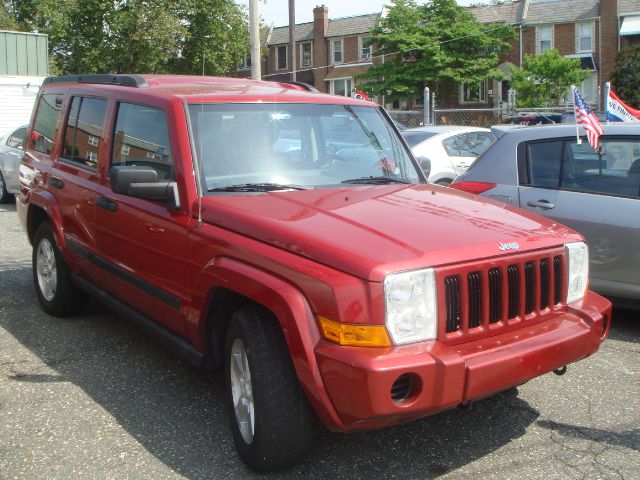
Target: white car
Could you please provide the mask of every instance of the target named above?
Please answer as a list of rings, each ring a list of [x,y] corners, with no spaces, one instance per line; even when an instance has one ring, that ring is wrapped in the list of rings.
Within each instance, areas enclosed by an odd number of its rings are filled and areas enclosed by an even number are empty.
[[[465,172],[475,159],[489,147],[495,138],[489,129],[477,127],[453,126],[432,126],[428,127],[419,127],[400,132],[416,158],[423,157],[429,159],[431,166],[429,177],[429,182],[441,185],[448,185],[459,175]]]
[[[27,132],[27,124],[19,127],[10,133],[0,138],[0,203],[6,203],[12,198],[11,195],[19,192],[19,166],[22,156],[24,148],[24,143]]]

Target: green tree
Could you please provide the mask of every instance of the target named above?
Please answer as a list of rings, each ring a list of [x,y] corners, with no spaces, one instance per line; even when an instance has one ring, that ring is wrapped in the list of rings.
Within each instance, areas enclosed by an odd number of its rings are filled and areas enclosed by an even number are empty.
[[[20,30],[20,27],[18,23],[14,12],[12,6],[11,2],[4,2],[0,4],[0,30],[9,30],[13,31]]]
[[[611,77],[612,88],[617,95],[625,102],[634,108],[640,108],[640,75],[637,74],[640,72],[640,45],[636,45],[618,53],[616,58],[617,66]]]
[[[404,98],[420,96],[424,87],[428,86],[440,94],[445,94],[460,84],[475,84],[487,78],[502,78],[502,73],[497,67],[500,54],[510,48],[509,40],[516,38],[516,32],[511,26],[499,23],[485,24],[478,22],[472,14],[452,0],[434,0],[418,6],[414,0],[393,0],[388,14],[372,32],[371,42],[375,47],[374,56],[384,55],[384,63],[375,64],[359,79],[363,82],[358,86],[373,95],[385,94],[392,98]]]
[[[566,97],[571,85],[578,85],[590,76],[590,72],[581,69],[580,59],[565,58],[556,49],[552,49],[535,56],[525,55],[522,68],[512,67],[511,86],[515,89],[517,106],[521,108],[550,107],[556,107]]]
[[[241,64],[243,57],[249,50],[249,42],[248,21],[246,13],[232,0],[190,0],[181,3],[185,4],[182,14],[186,25],[186,34],[180,58],[175,62],[174,68],[176,72],[191,74],[224,75],[235,69]]]
[[[184,36],[184,26],[175,9],[177,3],[170,0],[126,0],[118,2],[113,2],[113,6],[106,12],[105,19],[107,28],[106,41],[104,48],[104,53],[107,60],[107,70],[120,73],[166,73],[172,60],[178,56],[180,51],[180,41]]]

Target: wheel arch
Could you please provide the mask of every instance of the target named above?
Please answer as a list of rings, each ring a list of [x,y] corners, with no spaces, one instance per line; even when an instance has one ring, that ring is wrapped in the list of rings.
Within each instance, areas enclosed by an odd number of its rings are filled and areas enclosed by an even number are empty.
[[[295,370],[301,385],[318,416],[328,425],[338,425],[342,424],[333,407],[323,384],[315,356],[315,347],[320,339],[320,333],[309,303],[301,291],[284,279],[234,259],[223,257],[216,257],[210,261],[200,274],[196,282],[196,291],[188,319],[187,329],[195,347],[207,351],[211,365],[219,364],[224,350],[224,340],[227,326],[234,311],[243,306],[250,304],[256,305],[274,317],[281,329]]]

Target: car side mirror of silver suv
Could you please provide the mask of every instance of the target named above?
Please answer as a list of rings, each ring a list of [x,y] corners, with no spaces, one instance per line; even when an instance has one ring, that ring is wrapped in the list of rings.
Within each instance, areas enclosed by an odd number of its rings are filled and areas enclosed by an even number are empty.
[[[179,208],[180,203],[177,185],[176,181],[158,181],[158,173],[154,168],[147,166],[114,166],[109,170],[111,188],[113,192],[144,199],[165,203],[170,208],[175,209]]]

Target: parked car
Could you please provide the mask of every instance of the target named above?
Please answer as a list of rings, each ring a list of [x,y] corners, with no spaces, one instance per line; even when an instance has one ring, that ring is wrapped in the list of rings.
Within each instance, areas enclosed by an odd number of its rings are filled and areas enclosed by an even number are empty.
[[[429,182],[441,185],[449,185],[456,176],[464,172],[473,162],[492,142],[494,138],[489,129],[477,127],[449,126],[431,126],[429,127],[420,127],[401,131],[402,135],[416,157],[423,157],[429,159],[431,166]]]
[[[12,195],[18,193],[19,189],[19,164],[24,152],[24,142],[27,131],[27,125],[22,125],[0,139],[0,203],[6,203],[11,199]]]
[[[590,284],[593,289],[622,303],[640,308],[640,213],[640,125],[604,125],[604,134],[601,138],[603,154],[599,156],[582,135],[582,143],[576,143],[576,125],[564,125],[505,129],[498,133],[499,138],[474,164],[466,173],[457,178],[452,187],[496,199],[551,218],[584,234],[589,245],[591,264]]]
[[[510,116],[506,118],[505,123],[526,126],[531,126],[549,124],[555,124],[568,123],[575,124],[575,116],[573,112],[560,113],[556,112],[531,112],[529,113],[521,113]],[[596,116],[600,122],[606,122],[607,120],[606,113],[596,112]]]
[[[45,312],[59,317],[80,311],[90,293],[149,332],[181,356],[199,366],[222,366],[233,437],[240,457],[255,470],[272,470],[294,464],[309,450],[315,415],[332,430],[349,432],[395,425],[492,395],[593,354],[608,334],[612,304],[586,289],[587,250],[581,235],[548,220],[450,189],[430,185],[382,109],[373,102],[309,92],[299,85],[206,77],[111,75],[48,77],[40,93],[21,166],[21,192],[16,198],[18,215],[33,247],[33,276],[37,298]],[[300,141],[300,148],[288,150],[280,138]]]

